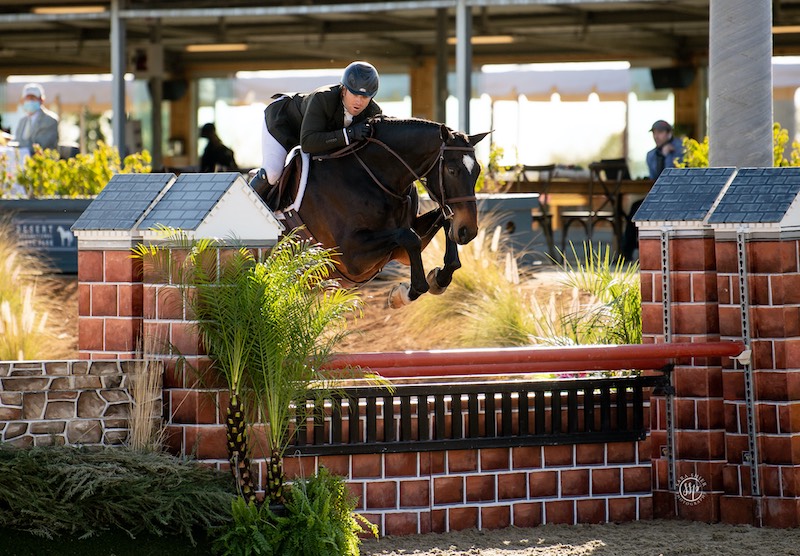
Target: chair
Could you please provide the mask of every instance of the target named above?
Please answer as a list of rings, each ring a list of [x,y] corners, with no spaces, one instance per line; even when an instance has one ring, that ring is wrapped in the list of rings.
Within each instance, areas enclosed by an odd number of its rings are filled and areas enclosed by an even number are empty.
[[[532,220],[541,229],[547,243],[548,249],[548,253],[554,260],[557,256],[555,246],[553,230],[553,215],[549,203],[549,190],[555,169],[555,164],[549,165],[521,165],[516,168],[516,174],[515,185],[517,190],[523,189],[519,184],[530,183],[527,172],[536,172],[538,175],[538,182],[540,193],[538,207],[532,210]]]
[[[592,242],[596,226],[601,223],[610,225],[618,247],[621,234],[621,225],[618,221],[620,212],[618,194],[620,182],[626,177],[630,179],[625,159],[612,159],[590,164],[590,177],[589,181],[587,206],[579,208],[565,210],[559,213],[562,223],[561,251],[565,253],[569,235],[569,230],[577,225],[582,228],[587,241]]]

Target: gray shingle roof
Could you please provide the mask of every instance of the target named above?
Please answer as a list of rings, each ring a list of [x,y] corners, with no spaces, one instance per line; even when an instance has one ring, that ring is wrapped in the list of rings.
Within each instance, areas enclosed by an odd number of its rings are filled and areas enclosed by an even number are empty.
[[[721,201],[709,219],[709,223],[779,223],[800,191],[800,167],[783,167],[781,168],[744,168],[740,169]]]
[[[159,224],[165,226],[185,230],[195,230],[206,216],[235,181],[240,178],[240,174],[235,172],[226,173],[188,174],[182,174],[170,188],[160,201],[140,224],[139,228],[143,230],[154,228]]]
[[[115,174],[108,183],[76,221],[70,229],[74,230],[132,230],[138,220],[159,194],[176,175],[170,173],[155,173],[151,174]]]
[[[703,221],[715,200],[735,170],[734,168],[667,168],[662,173],[633,218],[635,222],[654,221]]]

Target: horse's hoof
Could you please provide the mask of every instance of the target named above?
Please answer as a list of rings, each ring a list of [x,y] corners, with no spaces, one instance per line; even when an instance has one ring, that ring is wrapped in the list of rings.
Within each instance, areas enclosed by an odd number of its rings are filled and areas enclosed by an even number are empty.
[[[447,286],[443,287],[439,285],[437,280],[438,274],[441,268],[437,267],[432,269],[431,269],[427,275],[426,280],[429,286],[428,293],[435,295],[440,295],[446,291]]]
[[[388,305],[390,308],[397,309],[409,304],[411,300],[409,296],[410,286],[409,284],[402,283],[393,287],[389,294]]]

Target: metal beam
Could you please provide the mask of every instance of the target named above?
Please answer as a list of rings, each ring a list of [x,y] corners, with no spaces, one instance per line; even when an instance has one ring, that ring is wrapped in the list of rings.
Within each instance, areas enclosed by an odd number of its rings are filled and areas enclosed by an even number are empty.
[[[126,123],[125,90],[126,51],[125,42],[125,22],[120,16],[120,3],[124,0],[111,0],[111,30],[110,34],[111,50],[112,96],[112,135],[115,145],[121,156],[125,156],[125,127]]]
[[[471,10],[467,4],[467,0],[459,0],[456,16],[456,70],[458,109],[458,129],[469,134],[470,128],[471,73],[472,56],[471,41],[472,35],[471,22],[472,24]]]

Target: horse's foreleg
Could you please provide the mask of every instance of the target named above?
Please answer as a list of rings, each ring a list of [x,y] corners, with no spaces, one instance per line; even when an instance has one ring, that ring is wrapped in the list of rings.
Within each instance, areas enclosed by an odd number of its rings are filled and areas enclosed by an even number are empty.
[[[425,276],[421,253],[422,246],[420,238],[417,233],[410,229],[402,229],[398,235],[397,240],[398,245],[404,249],[407,253],[409,258],[411,279],[410,284],[401,284],[397,286],[390,292],[389,305],[393,308],[398,308],[409,303],[428,291],[429,286]]]
[[[430,271],[427,276],[427,280],[429,287],[429,293],[436,295],[440,295],[445,291],[452,281],[453,275],[455,271],[461,268],[457,244],[449,238],[448,229],[450,225],[449,222],[444,225],[445,231],[445,243],[444,266],[435,268]]]

